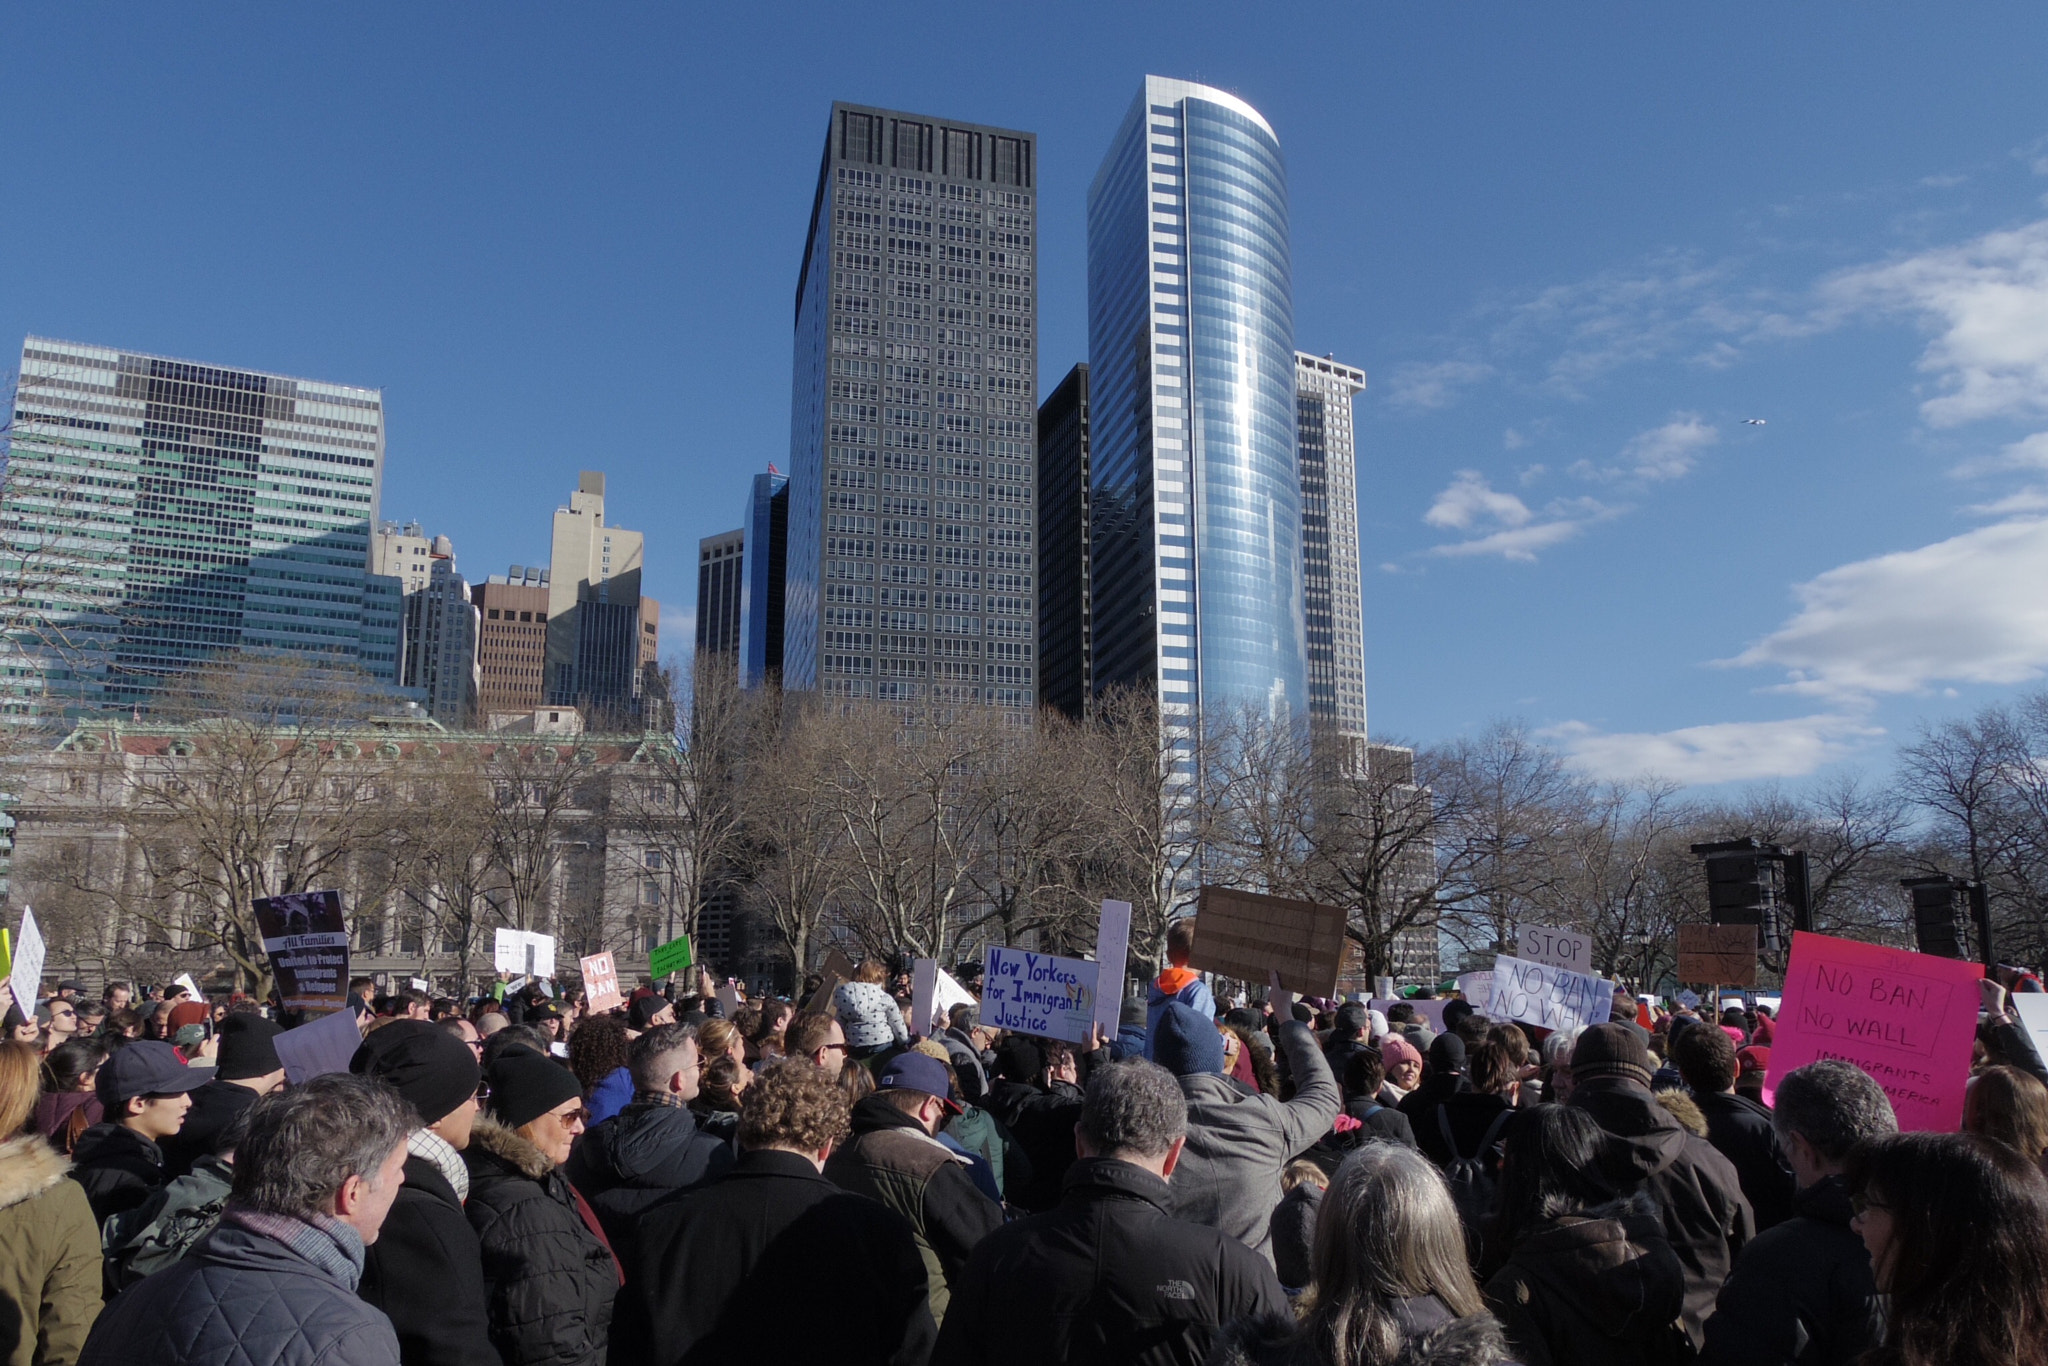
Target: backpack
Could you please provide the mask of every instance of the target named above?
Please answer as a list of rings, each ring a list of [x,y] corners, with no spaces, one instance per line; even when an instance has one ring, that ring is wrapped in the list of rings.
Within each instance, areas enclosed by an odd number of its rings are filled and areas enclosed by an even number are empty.
[[[1444,1167],[1444,1176],[1470,1241],[1478,1236],[1486,1219],[1495,1211],[1498,1179],[1487,1163],[1487,1157],[1505,1125],[1515,1115],[1512,1108],[1504,1109],[1490,1122],[1474,1155],[1468,1157],[1459,1152],[1448,1119],[1447,1107],[1439,1103],[1436,1114],[1439,1131],[1452,1158]]]

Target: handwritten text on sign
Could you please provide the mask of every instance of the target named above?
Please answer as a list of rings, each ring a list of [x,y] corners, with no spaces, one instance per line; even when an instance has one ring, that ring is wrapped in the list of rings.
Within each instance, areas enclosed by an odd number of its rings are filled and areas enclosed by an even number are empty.
[[[1870,1074],[1886,1092],[1902,1130],[1954,1131],[1960,1124],[1978,1008],[1976,964],[1802,932],[1795,934],[1767,1078],[1766,1100],[1786,1073],[1820,1059],[1846,1060]]]
[[[1087,1041],[1093,1010],[1098,965],[1086,961],[993,946],[987,950],[980,1022],[988,1026],[1082,1043]]]
[[[1554,1030],[1606,1022],[1611,1014],[1614,984],[1582,973],[1503,955],[1495,959],[1493,992],[1488,1015]]]
[[[1576,931],[1537,925],[1523,925],[1518,934],[1518,955],[1522,960],[1565,969],[1585,975],[1592,975],[1590,936]]]

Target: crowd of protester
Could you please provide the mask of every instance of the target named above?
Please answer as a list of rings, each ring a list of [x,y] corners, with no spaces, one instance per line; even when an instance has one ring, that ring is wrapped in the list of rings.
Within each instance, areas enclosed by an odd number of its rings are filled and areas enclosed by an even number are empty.
[[[1556,1033],[1489,1018],[1469,1002],[1221,1002],[1190,964],[1194,927],[1184,920],[1168,936],[1168,966],[1107,1032],[1077,1043],[994,1030],[970,1001],[937,1020],[914,1019],[908,975],[873,961],[792,1001],[643,985],[619,1008],[591,1013],[579,993],[522,981],[464,1003],[355,981],[348,1000],[362,1038],[345,1070],[287,1080],[274,1013],[249,1000],[66,982],[26,1012],[9,1000],[0,1071],[0,1324],[11,1366],[677,1366],[802,1350],[844,1363],[1157,1363],[1161,1366],[1790,1366],[2048,1366],[2048,1076],[1998,982],[1987,982],[1961,1133],[1900,1133],[1882,1086],[1850,1063],[1823,1060],[1765,1081],[1775,1023],[1764,1006],[1654,1011],[1619,994],[1610,1021]]]

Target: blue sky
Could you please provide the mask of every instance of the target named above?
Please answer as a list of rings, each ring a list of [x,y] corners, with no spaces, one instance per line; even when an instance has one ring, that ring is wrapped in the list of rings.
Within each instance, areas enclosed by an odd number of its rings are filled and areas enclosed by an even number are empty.
[[[2048,16],[2036,5],[1372,5],[983,5],[746,6],[11,6],[0,22],[9,80],[1,95],[0,342],[32,332],[385,388],[390,432],[384,511],[451,535],[472,577],[545,556],[548,516],[583,467],[609,472],[615,520],[648,533],[650,579],[678,645],[693,605],[695,539],[736,524],[748,477],[786,454],[791,298],[829,101],[837,97],[1031,129],[1041,139],[1041,387],[1085,352],[1083,198],[1097,161],[1146,71],[1205,80],[1250,99],[1279,130],[1291,176],[1299,344],[1369,371],[1358,409],[1370,706],[1375,730],[1426,742],[1518,715],[1603,775],[1655,770],[1691,784],[1803,778],[1839,763],[1879,764],[1916,725],[2008,694],[2048,669]]]

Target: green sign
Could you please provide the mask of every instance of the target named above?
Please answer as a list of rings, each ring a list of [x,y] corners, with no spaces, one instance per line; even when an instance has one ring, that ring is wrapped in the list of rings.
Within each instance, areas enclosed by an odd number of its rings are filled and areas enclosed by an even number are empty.
[[[689,968],[694,961],[689,936],[685,934],[656,947],[650,954],[649,970],[651,975],[660,977]]]

